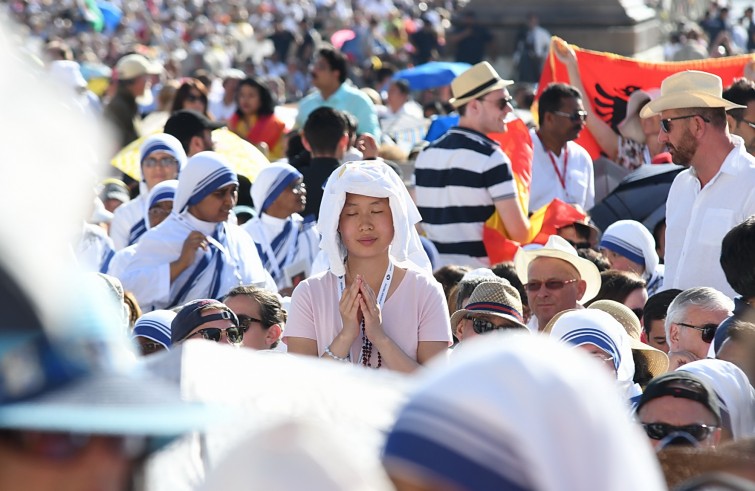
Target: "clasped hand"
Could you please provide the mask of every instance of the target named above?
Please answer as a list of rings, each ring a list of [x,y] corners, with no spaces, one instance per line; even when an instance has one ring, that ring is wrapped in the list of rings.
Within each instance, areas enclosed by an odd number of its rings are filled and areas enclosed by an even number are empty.
[[[342,320],[344,333],[353,341],[359,335],[361,322],[364,321],[365,336],[373,343],[383,334],[382,323],[382,314],[375,294],[371,287],[364,281],[361,275],[356,275],[355,279],[345,290],[339,303],[339,310]]]

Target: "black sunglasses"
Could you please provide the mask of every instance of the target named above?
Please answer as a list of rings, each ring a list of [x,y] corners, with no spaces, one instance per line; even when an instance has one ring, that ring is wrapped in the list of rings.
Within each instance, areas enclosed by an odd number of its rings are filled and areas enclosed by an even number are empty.
[[[242,328],[243,332],[246,333],[252,323],[258,323],[264,327],[262,320],[243,314],[237,314],[239,321],[239,327]]]
[[[0,440],[4,441],[15,447],[26,454],[39,458],[55,461],[63,461],[75,458],[85,451],[87,447],[97,440],[102,442],[111,453],[131,459],[134,459],[146,453],[147,449],[147,438],[142,436],[130,436],[96,435],[76,433],[15,430],[2,430],[0,434]]]
[[[544,282],[540,281],[532,281],[522,285],[527,292],[534,293],[540,290],[543,285],[549,290],[559,290],[563,288],[567,284],[573,283],[579,281],[576,279],[572,279],[568,280],[548,280]]]
[[[486,319],[475,317],[469,316],[468,319],[472,320],[473,331],[477,334],[482,334],[496,330],[511,329],[520,329],[520,326],[510,325],[496,325]]]
[[[711,121],[708,119],[698,114],[693,114],[691,115],[681,116],[670,118],[662,119],[660,123],[662,131],[666,133],[671,133],[671,122],[677,120],[692,118],[697,116],[707,123]]]
[[[503,110],[512,103],[513,99],[512,97],[505,97],[497,100],[481,98],[480,101],[487,102],[492,102],[497,106],[499,110]]]
[[[694,424],[682,426],[675,426],[664,423],[643,423],[642,425],[648,437],[654,440],[660,440],[674,433],[686,433],[699,442],[701,442],[710,436],[710,434],[718,427],[704,424]]]
[[[554,114],[567,118],[571,121],[576,122],[580,121],[582,122],[586,121],[587,117],[587,112],[583,111],[578,111],[572,114],[561,111],[553,111]]]
[[[718,325],[716,324],[706,324],[702,326],[696,326],[684,323],[685,322],[678,322],[675,324],[685,327],[699,331],[702,333],[702,341],[706,343],[710,343],[713,341]]]
[[[201,329],[188,337],[192,337],[197,335],[201,335],[203,339],[218,342],[220,341],[223,332],[225,331],[228,342],[235,345],[240,344],[243,340],[244,329],[236,326],[225,328],[207,328]]]

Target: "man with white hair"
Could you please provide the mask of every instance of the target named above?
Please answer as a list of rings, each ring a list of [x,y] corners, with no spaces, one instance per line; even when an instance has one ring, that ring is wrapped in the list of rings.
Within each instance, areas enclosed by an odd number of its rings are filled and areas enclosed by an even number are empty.
[[[696,287],[684,291],[673,300],[669,307],[665,323],[665,328],[670,356],[676,353],[688,352],[688,358],[691,354],[692,359],[703,359],[707,356],[718,325],[731,314],[734,306],[733,301],[721,292],[715,289],[707,287]]]
[[[569,309],[582,308],[581,304],[595,297],[600,289],[601,283],[600,273],[594,263],[579,256],[574,248],[565,239],[552,234],[543,248],[532,250],[520,250],[514,259],[515,268],[527,294],[529,306],[533,315],[527,327],[534,331],[541,331],[557,313]]]

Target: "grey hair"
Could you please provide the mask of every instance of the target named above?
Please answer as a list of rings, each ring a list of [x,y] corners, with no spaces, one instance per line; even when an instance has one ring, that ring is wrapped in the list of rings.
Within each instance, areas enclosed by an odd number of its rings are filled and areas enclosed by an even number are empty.
[[[734,301],[721,292],[713,288],[707,287],[694,287],[686,290],[679,294],[670,304],[667,313],[664,326],[667,340],[669,337],[671,324],[675,323],[684,322],[688,307],[693,306],[699,307],[701,310],[710,312],[717,311],[727,311],[730,315],[734,307]]]

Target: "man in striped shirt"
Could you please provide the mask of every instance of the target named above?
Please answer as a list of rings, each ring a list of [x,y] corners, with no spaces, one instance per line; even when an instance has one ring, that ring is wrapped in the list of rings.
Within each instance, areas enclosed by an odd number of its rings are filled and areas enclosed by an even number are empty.
[[[450,101],[460,115],[459,124],[426,148],[418,157],[415,168],[417,205],[423,218],[423,229],[439,250],[442,265],[451,264],[485,267],[490,265],[482,240],[484,222],[495,213],[499,214],[512,240],[522,241],[527,240],[529,225],[526,213],[520,206],[510,161],[497,143],[485,135],[489,133],[506,131],[505,117],[513,110],[510,104],[511,98],[506,88],[512,81],[502,79],[488,62],[480,62],[454,79],[451,86],[453,97]]]

